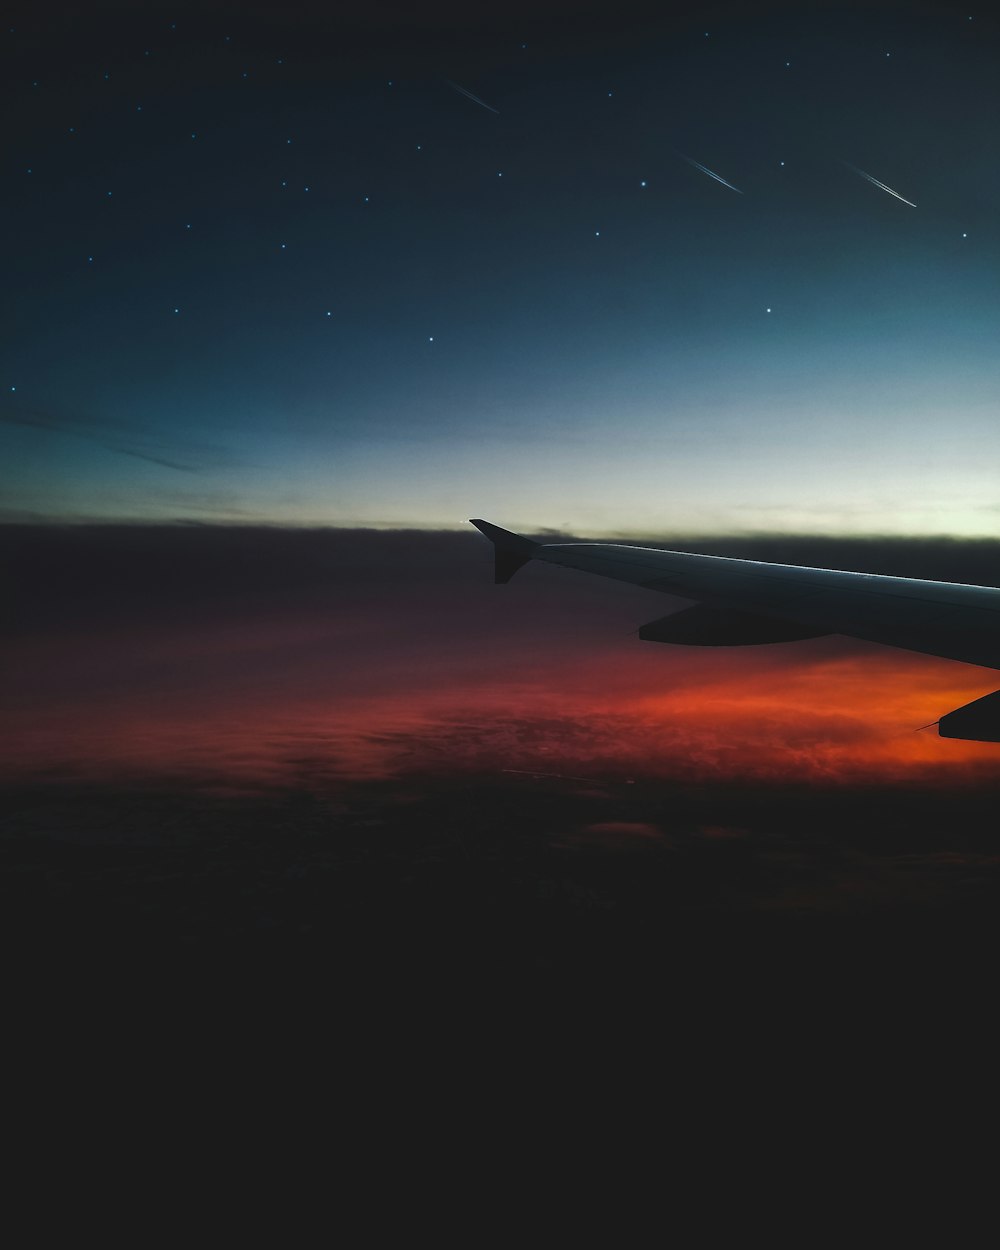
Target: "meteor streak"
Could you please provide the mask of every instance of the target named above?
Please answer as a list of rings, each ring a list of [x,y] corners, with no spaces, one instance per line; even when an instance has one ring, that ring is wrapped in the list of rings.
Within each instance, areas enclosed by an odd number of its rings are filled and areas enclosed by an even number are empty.
[[[876,179],[864,171],[850,163],[845,161],[844,164],[849,168],[867,180],[873,185],[893,196],[904,203],[912,207],[917,207],[914,203],[906,199],[900,195],[890,187]]]
[[[447,84],[472,101],[495,114],[499,115],[499,111],[486,103],[480,98],[458,84],[450,80],[446,80]]]
[[[744,194],[741,190],[702,164],[691,158],[681,153],[677,153],[681,158],[716,181],[740,194]]]

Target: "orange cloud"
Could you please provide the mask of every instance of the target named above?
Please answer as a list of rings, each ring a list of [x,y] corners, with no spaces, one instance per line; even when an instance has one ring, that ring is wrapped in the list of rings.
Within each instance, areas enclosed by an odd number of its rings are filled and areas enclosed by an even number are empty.
[[[650,647],[614,640],[589,655],[559,655],[554,645],[526,661],[522,655],[499,656],[476,677],[442,647],[439,664],[430,650],[422,664],[387,682],[375,656],[354,652],[352,681],[337,693],[318,676],[310,693],[306,671],[288,683],[232,677],[181,692],[135,681],[103,698],[61,699],[19,708],[5,754],[5,775],[155,775],[178,778],[242,778],[266,785],[348,777],[386,777],[417,772],[512,771],[554,773],[597,782],[640,776],[758,781],[766,783],[825,782],[957,781],[995,774],[1000,746],[940,739],[934,731],[916,728],[991,689],[996,680],[984,670],[834,640],[798,647],[726,652]]]
[[[149,776],[248,781],[266,785],[429,772],[542,772],[602,784],[642,776],[779,783],[962,782],[995,775],[1000,746],[947,740],[917,728],[1000,685],[1000,673],[834,638],[769,647],[691,649],[638,642],[637,625],[670,607],[659,594],[528,566],[511,587],[495,588],[479,536],[163,529],[24,530],[14,568],[13,630],[4,647],[5,742],[0,777]],[[823,549],[786,539],[731,550],[747,556],[983,579],[995,569],[995,548],[923,542],[898,550],[839,541]]]

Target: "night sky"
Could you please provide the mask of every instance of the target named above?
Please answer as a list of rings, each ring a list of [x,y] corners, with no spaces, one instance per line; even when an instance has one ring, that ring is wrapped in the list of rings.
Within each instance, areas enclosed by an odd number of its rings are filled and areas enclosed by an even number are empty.
[[[11,18],[2,43],[5,121],[0,510],[4,705],[0,830],[6,924],[33,949],[93,949],[220,950],[249,961],[283,953],[376,979],[402,967],[562,979],[658,975],[677,947],[776,940],[787,961],[811,932],[828,953],[893,933],[914,944],[964,925],[984,959],[998,946],[997,746],[944,740],[920,727],[998,685],[994,671],[837,638],[725,651],[639,643],[637,629],[682,601],[533,564],[505,588],[492,585],[492,549],[466,522],[473,515],[538,536],[622,537],[716,554],[990,585],[998,584],[1000,29],[989,13],[943,5],[839,5],[581,6],[540,2],[488,14],[460,5],[33,5]]]
[[[6,124],[2,446],[5,515],[12,518],[195,520],[453,528],[478,514],[511,526],[601,535],[762,531],[991,535],[997,524],[997,137],[1000,127],[996,24],[989,14],[936,5],[710,6],[668,16],[635,5],[578,7],[540,3],[486,17],[463,6],[213,6],[33,7],[3,35]]]

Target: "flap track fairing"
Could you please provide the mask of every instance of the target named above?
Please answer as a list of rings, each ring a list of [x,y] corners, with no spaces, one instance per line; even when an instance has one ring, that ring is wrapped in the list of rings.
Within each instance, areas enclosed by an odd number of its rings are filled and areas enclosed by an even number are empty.
[[[639,628],[639,636],[642,640],[695,646],[737,646],[771,644],[826,636],[830,632],[789,620],[700,604],[653,621]]]

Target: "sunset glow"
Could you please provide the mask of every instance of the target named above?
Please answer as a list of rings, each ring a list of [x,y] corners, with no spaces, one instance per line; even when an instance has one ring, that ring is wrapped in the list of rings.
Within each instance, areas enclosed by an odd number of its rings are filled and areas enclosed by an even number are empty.
[[[374,615],[365,631],[363,616],[348,636],[305,621],[259,622],[179,636],[171,656],[155,636],[131,639],[131,652],[143,659],[126,686],[27,704],[16,711],[4,755],[4,776],[159,776],[268,786],[423,773],[542,771],[586,776],[597,783],[631,777],[732,778],[764,782],[949,781],[996,772],[996,746],[941,739],[924,725],[995,687],[996,681],[983,670],[838,640],[734,651],[660,646],[619,639],[566,652],[540,632],[530,659],[519,653],[524,639],[492,641],[489,661],[473,672],[444,628],[403,672],[371,642],[385,636],[386,623]],[[128,647],[114,637],[75,644],[74,663],[96,675],[127,662]],[[319,638],[336,648],[349,680],[308,646]],[[54,666],[53,652],[32,644],[22,654],[24,666]],[[179,674],[176,684],[162,681],[164,667]]]

